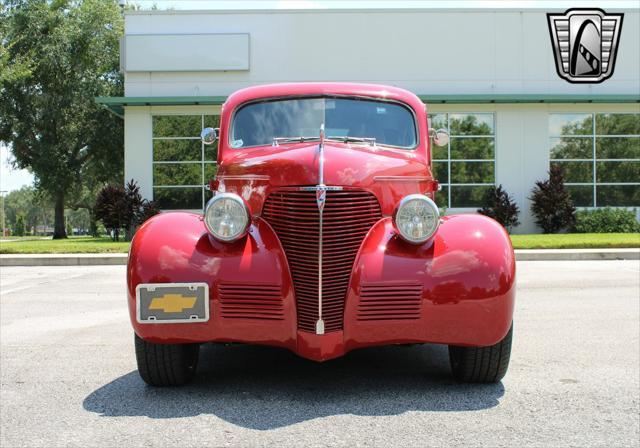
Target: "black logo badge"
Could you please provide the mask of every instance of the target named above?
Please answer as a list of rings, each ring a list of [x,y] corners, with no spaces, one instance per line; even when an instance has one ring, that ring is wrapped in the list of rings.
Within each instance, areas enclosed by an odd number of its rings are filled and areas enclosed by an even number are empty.
[[[600,83],[613,75],[623,18],[623,14],[608,14],[600,9],[587,9],[577,8],[568,10],[563,14],[547,13],[551,41],[555,56],[555,62],[558,75],[569,82],[576,83]]]

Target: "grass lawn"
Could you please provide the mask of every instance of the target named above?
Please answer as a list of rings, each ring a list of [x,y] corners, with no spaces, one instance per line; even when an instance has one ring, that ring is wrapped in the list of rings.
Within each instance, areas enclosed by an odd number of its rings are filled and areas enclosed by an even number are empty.
[[[126,242],[113,242],[110,238],[74,237],[64,240],[53,240],[49,238],[35,237],[25,237],[21,238],[10,238],[0,241],[0,254],[44,254],[67,253],[127,253],[130,244]],[[543,235],[539,234],[517,235],[511,235],[514,248],[519,249],[585,248],[640,248],[640,233],[616,233],[614,234],[557,234]]]
[[[640,248],[640,233],[589,233],[585,234],[573,233],[571,234],[538,234],[512,235],[511,238],[515,249],[550,249],[554,248],[558,249],[567,248]]]
[[[45,254],[68,253],[128,253],[129,242],[113,242],[110,238],[104,237],[100,238],[86,237],[72,237],[65,240],[53,240],[50,238],[43,239],[38,237],[28,237],[18,238],[8,237],[0,241],[0,254]]]

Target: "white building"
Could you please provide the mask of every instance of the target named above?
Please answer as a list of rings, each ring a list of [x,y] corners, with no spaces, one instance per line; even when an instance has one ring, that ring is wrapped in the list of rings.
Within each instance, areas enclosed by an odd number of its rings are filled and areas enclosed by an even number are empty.
[[[202,187],[215,169],[215,151],[206,150],[197,140],[201,126],[214,124],[225,97],[239,88],[258,84],[303,81],[340,81],[369,82],[401,86],[423,98],[439,127],[450,125],[451,145],[435,152],[434,170],[444,187],[438,201],[452,210],[474,211],[484,187],[500,183],[518,202],[521,212],[519,232],[536,232],[527,201],[535,181],[545,179],[551,163],[560,163],[566,168],[567,182],[577,205],[640,207],[640,9],[607,10],[625,13],[614,74],[601,84],[572,84],[557,76],[546,14],[565,10],[521,9],[423,9],[188,11],[138,11],[126,13],[121,59],[125,78],[125,97],[97,99],[125,119],[125,177],[138,181],[145,196],[159,200],[164,208],[201,208],[209,193]],[[462,119],[475,120],[478,136],[455,125]]]

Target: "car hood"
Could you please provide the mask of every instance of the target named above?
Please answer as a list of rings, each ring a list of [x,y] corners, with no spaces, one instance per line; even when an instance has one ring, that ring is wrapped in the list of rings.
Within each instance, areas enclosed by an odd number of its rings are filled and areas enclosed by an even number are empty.
[[[430,174],[427,163],[419,158],[417,151],[390,149],[381,146],[373,147],[368,145],[332,143],[324,142],[324,184],[329,185],[367,187],[379,176],[426,176]],[[269,177],[271,186],[315,185],[319,183],[319,159],[318,142],[262,148],[253,148],[235,151],[221,163],[218,177],[256,175]]]
[[[392,149],[380,146],[375,146],[324,142],[324,184],[330,186],[352,187],[366,189],[373,192],[381,203],[383,213],[392,209],[402,195],[421,192],[427,192],[432,181],[431,172],[428,164],[418,151]],[[319,159],[318,142],[309,143],[230,150],[225,151],[226,155],[220,166],[214,185],[218,191],[234,192],[245,198],[250,204],[253,212],[261,209],[262,203],[270,191],[277,188],[315,185],[319,184]]]

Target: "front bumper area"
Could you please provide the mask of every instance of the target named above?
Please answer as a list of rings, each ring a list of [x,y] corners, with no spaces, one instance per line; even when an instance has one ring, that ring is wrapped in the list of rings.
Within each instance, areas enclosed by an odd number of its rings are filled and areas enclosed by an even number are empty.
[[[222,244],[209,237],[198,215],[183,213],[167,213],[152,219],[139,230],[133,242],[128,267],[128,294],[131,319],[136,334],[147,341],[159,343],[234,342],[284,347],[308,359],[322,361],[338,357],[353,349],[376,345],[428,342],[472,346],[489,346],[503,339],[511,324],[515,292],[515,261],[508,236],[496,222],[480,216],[457,216],[445,218],[435,238],[424,245],[409,245],[396,237],[390,218],[383,218],[369,230],[355,261],[345,301],[343,330],[318,335],[298,329],[294,290],[286,258],[275,232],[264,220],[255,220],[247,237],[231,244]],[[210,316],[208,322],[141,324],[136,321],[136,286],[141,283],[174,283],[203,282],[209,286]]]

